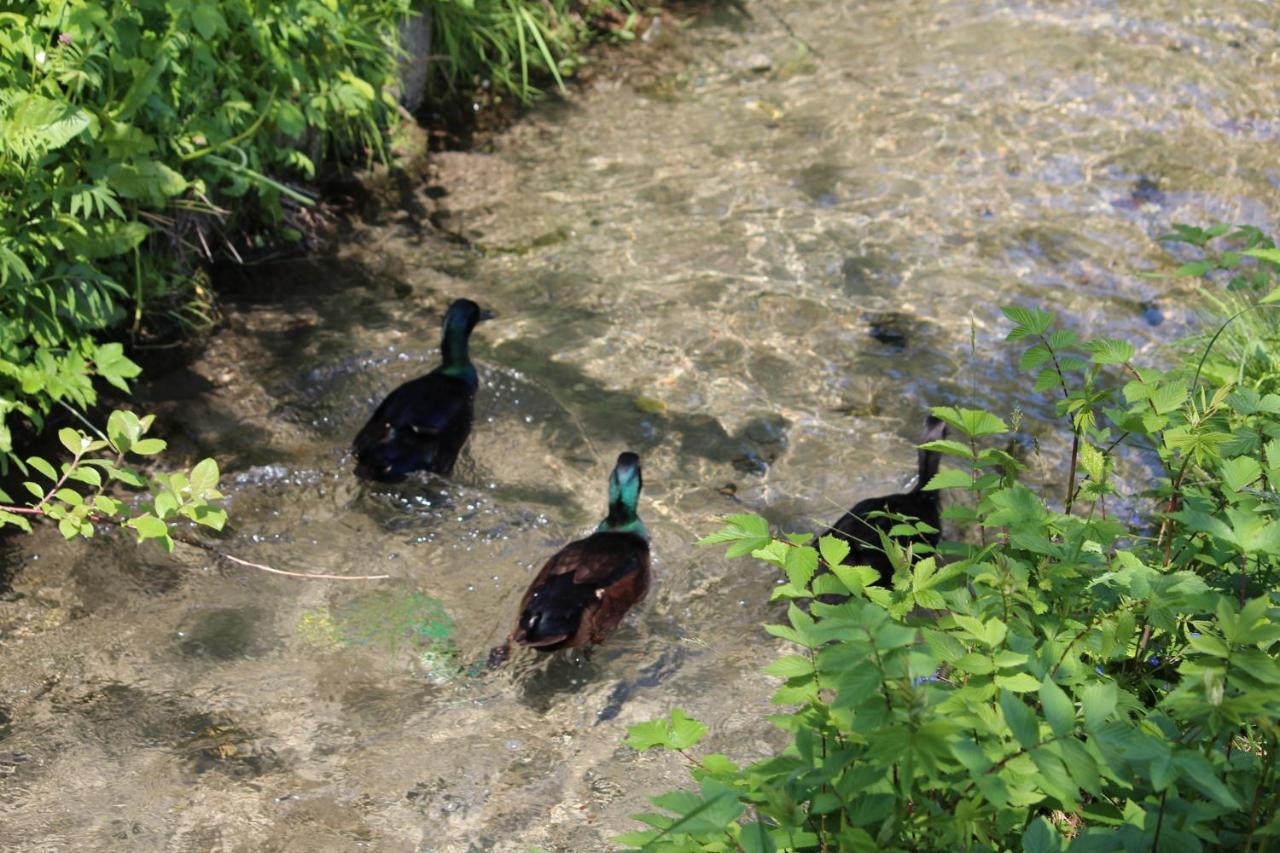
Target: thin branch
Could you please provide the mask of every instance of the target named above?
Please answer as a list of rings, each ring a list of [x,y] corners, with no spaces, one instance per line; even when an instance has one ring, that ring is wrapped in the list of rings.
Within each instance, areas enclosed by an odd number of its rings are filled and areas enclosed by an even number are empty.
[[[200,541],[171,535],[170,538],[176,542],[206,551],[230,562],[269,573],[283,576],[316,580],[344,580],[361,581],[390,579],[391,575],[339,575],[320,573],[306,573],[277,569],[267,565],[241,559]],[[0,505],[0,512],[37,516],[43,518],[49,517],[42,504],[34,507],[24,507]],[[120,521],[93,513],[86,516],[91,522],[107,524],[118,529],[127,526]]]
[[[291,577],[325,580],[375,580],[388,579],[392,576],[386,574],[376,575],[340,575],[317,573],[304,573],[277,569],[266,565],[245,560],[216,550],[203,545],[197,545],[186,540],[175,540],[207,550],[233,563],[274,574]]]

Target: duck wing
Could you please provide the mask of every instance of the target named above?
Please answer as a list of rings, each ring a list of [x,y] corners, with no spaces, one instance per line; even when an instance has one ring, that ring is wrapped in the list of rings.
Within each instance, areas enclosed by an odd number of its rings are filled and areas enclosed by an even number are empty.
[[[629,533],[601,532],[567,545],[544,565],[522,600],[519,620],[512,638],[523,644],[549,650],[600,642],[622,619],[626,612],[646,595],[649,583],[649,549],[646,540]]]

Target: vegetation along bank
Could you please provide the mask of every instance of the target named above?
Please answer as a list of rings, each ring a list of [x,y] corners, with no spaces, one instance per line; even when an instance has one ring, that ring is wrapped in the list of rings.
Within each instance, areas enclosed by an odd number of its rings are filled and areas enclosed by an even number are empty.
[[[238,261],[269,248],[303,241],[316,230],[316,183],[338,172],[387,160],[389,133],[414,110],[439,109],[481,87],[489,97],[529,102],[545,84],[560,85],[581,63],[580,51],[594,35],[629,40],[639,17],[626,2],[542,3],[384,0],[197,3],[186,0],[72,0],[11,4],[0,15],[0,466],[23,465],[19,447],[53,415],[89,411],[106,383],[124,393],[141,370],[129,354],[192,337],[216,322],[216,299],[204,270],[217,259]]]

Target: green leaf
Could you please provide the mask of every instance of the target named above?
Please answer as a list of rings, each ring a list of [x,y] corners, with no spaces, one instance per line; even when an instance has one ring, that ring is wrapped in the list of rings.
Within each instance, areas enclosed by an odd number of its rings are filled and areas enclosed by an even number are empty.
[[[141,244],[150,233],[150,229],[144,224],[136,221],[119,221],[113,220],[94,224],[85,234],[70,232],[64,238],[69,251],[86,259],[93,260],[120,256],[129,252]]]
[[[1168,414],[1182,407],[1187,397],[1187,387],[1182,381],[1173,381],[1159,386],[1151,398],[1151,402],[1158,414]]]
[[[787,679],[804,676],[810,676],[814,673],[813,665],[809,658],[798,655],[788,655],[777,659],[763,670],[766,674]]]
[[[168,528],[164,521],[152,515],[142,515],[128,521],[127,526],[133,528],[138,534],[139,541],[155,538],[168,537]]]
[[[786,553],[784,563],[784,570],[791,584],[802,590],[808,585],[817,569],[818,563],[818,552],[808,546],[790,547]]]
[[[1024,703],[1015,693],[1006,690],[1001,692],[999,700],[999,705],[1005,720],[1015,739],[1025,748],[1030,748],[1039,742],[1039,733],[1038,720],[1031,708]]]
[[[215,460],[211,458],[206,458],[197,463],[190,472],[190,486],[193,496],[199,498],[204,496],[217,487],[220,475],[219,469]]]
[[[1028,336],[1037,336],[1045,334],[1053,324],[1054,317],[1051,313],[1038,309],[1029,309],[1018,306],[1002,306],[1000,310],[1010,320],[1015,324],[1015,329],[1009,333],[1008,340],[1014,340]]]
[[[1105,339],[1092,342],[1086,346],[1091,355],[1091,359],[1094,363],[1102,365],[1123,364],[1128,362],[1133,358],[1135,351],[1133,345],[1126,341]]]
[[[1039,689],[1041,682],[1029,673],[1018,673],[1011,676],[996,675],[995,682],[997,687],[1017,693],[1024,693]]]
[[[1221,468],[1221,473],[1226,484],[1232,491],[1239,492],[1256,481],[1260,477],[1262,472],[1260,464],[1253,457],[1241,456],[1223,461]]]
[[[52,465],[41,457],[32,456],[27,458],[26,462],[31,467],[51,481],[56,481],[58,476]]]
[[[660,719],[634,725],[629,728],[626,743],[634,749],[645,750],[659,746],[679,750],[686,749],[697,743],[709,730],[704,724],[686,715],[679,708],[673,709],[671,719]]]
[[[1216,268],[1216,263],[1211,260],[1202,260],[1187,263],[1182,265],[1175,270],[1174,275],[1180,277],[1199,277]]]
[[[740,845],[745,853],[776,853],[777,848],[765,825],[758,820],[743,826],[738,840]]]
[[[91,123],[89,113],[65,101],[47,98],[40,95],[14,92],[16,98],[4,124],[0,126],[0,140],[6,149],[17,151],[26,150],[43,154],[63,147],[82,133]]]
[[[226,29],[226,21],[218,10],[216,3],[205,0],[202,2],[198,2],[192,10],[192,22],[200,36],[207,41]]]
[[[10,524],[18,527],[28,533],[32,532],[32,528],[28,519],[21,515],[4,510],[0,510],[0,527],[6,524]]]
[[[966,436],[979,437],[1007,432],[1008,427],[1002,419],[988,412],[964,408],[946,407],[933,407],[931,410],[933,414],[958,430]]]
[[[1081,702],[1085,717],[1086,727],[1091,731],[1096,730],[1100,725],[1108,720],[1116,710],[1117,702],[1117,693],[1115,685],[1111,683],[1092,683],[1085,687],[1081,695]]]
[[[1033,820],[1022,835],[1022,850],[1026,853],[1059,853],[1066,849],[1063,837],[1057,832],[1045,817],[1041,816]]]
[[[167,445],[164,440],[152,438],[145,438],[134,443],[130,452],[140,455],[154,455],[163,451]]]
[[[947,468],[939,471],[928,483],[923,486],[923,491],[935,491],[948,488],[962,488],[967,489],[972,487],[974,483],[972,475],[965,471],[953,468]]]
[[[226,512],[222,508],[205,505],[194,507],[184,508],[183,513],[198,523],[215,530],[222,530],[225,525],[227,518]]]
[[[851,549],[849,544],[844,540],[832,535],[824,535],[819,540],[819,551],[824,562],[829,566],[833,567],[843,564]]]
[[[1270,262],[1274,264],[1280,265],[1280,249],[1272,248],[1256,248],[1254,249],[1247,249],[1241,253],[1245,255]]]
[[[108,170],[107,174],[110,187],[122,198],[140,201],[154,207],[164,207],[169,199],[186,191],[190,185],[184,177],[163,162],[147,159],[139,159],[131,162],[113,164]]]
[[[85,448],[90,440],[74,429],[67,427],[59,430],[58,437],[61,444],[72,454],[78,456]]]
[[[1075,728],[1075,708],[1069,697],[1055,682],[1046,678],[1040,687],[1039,694],[1041,705],[1048,723],[1054,734],[1061,737]]]

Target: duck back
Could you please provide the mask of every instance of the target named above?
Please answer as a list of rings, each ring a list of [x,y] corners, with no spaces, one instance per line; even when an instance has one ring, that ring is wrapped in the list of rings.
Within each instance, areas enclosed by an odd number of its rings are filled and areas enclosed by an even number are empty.
[[[597,643],[616,627],[630,607],[644,598],[649,586],[649,548],[646,539],[632,533],[601,531],[567,545],[546,563],[522,600],[517,627],[512,637],[518,643],[545,651]]]
[[[384,399],[354,440],[358,475],[374,480],[395,481],[416,470],[424,470],[443,475],[449,475],[470,432],[474,418],[475,384],[437,369],[426,375],[402,384]]]

